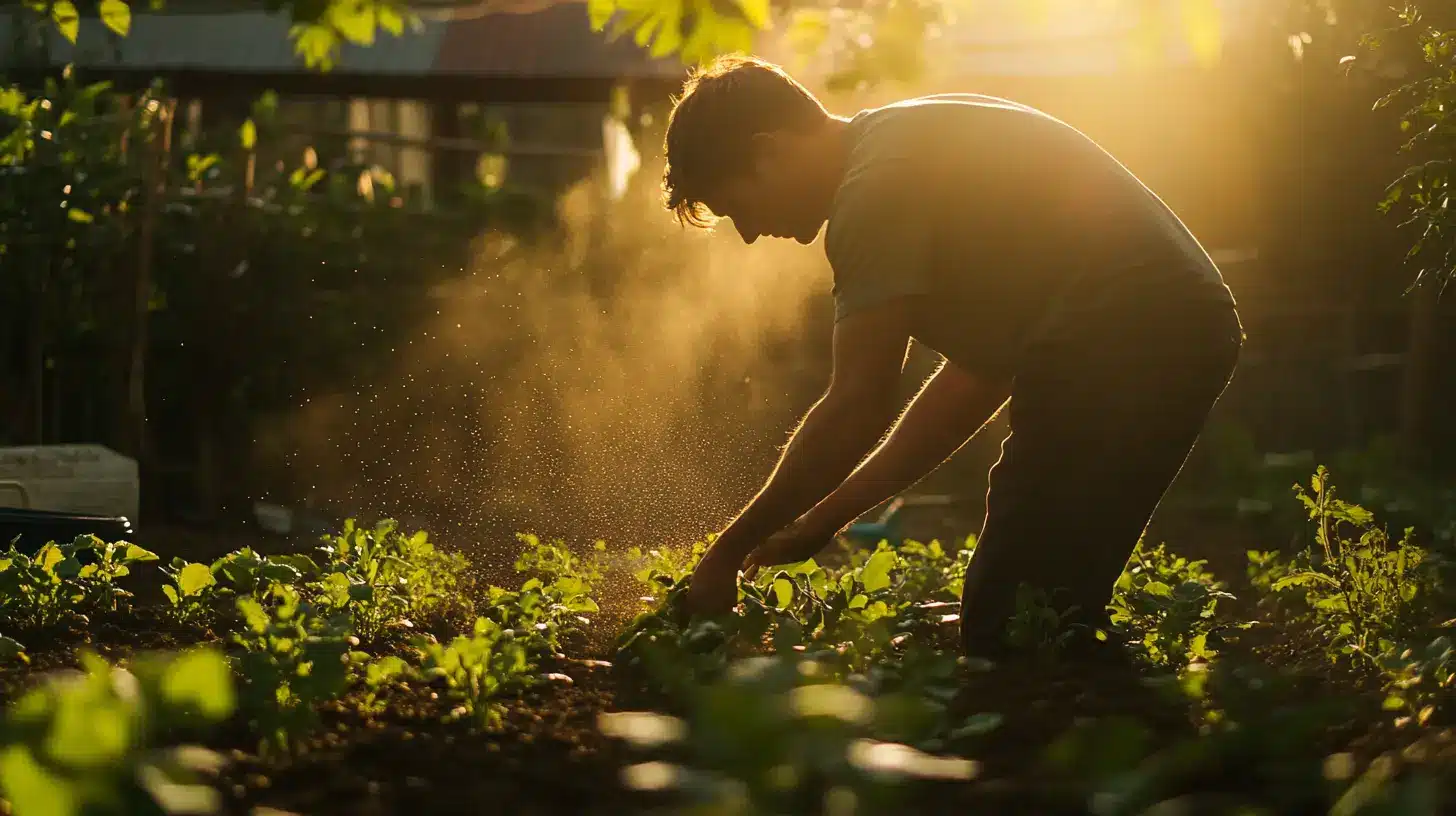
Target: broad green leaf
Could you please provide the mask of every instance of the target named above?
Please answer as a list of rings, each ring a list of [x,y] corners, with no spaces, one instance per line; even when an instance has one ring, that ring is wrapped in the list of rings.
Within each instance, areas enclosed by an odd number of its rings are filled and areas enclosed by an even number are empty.
[[[569,600],[564,604],[568,610],[577,613],[595,613],[600,611],[597,602],[587,595],[580,595]]]
[[[299,570],[286,563],[282,563],[270,558],[260,569],[260,575],[266,581],[292,585],[297,583],[302,579]]]
[[[404,673],[408,667],[404,660],[395,656],[387,656],[368,663],[366,670],[366,681],[371,687],[380,685]]]
[[[84,686],[74,686],[57,693],[55,714],[47,741],[48,754],[61,763],[82,769],[98,770],[114,763],[124,756],[133,738],[134,711],[131,704],[117,696],[111,689],[110,678],[115,670],[103,663],[98,667],[88,667],[89,678]]]
[[[374,44],[376,29],[376,3],[334,2],[328,6],[327,21],[335,31],[354,44],[368,46]]]
[[[240,598],[237,602],[237,607],[249,629],[260,634],[267,630],[270,618],[259,602],[251,598]]]
[[[348,590],[348,596],[352,601],[363,602],[374,600],[374,587],[368,584],[361,583],[351,585]]]
[[[54,574],[58,577],[64,579],[69,579],[77,576],[81,573],[83,566],[80,561],[73,556],[64,559],[55,565],[54,570]]]
[[[875,592],[890,587],[890,572],[897,564],[898,559],[893,551],[885,549],[875,551],[866,563],[861,572],[860,579],[867,592]]]
[[[294,25],[289,33],[295,44],[295,53],[303,58],[306,67],[326,71],[333,67],[333,58],[340,44],[338,35],[329,27],[315,23]]]
[[[244,150],[250,150],[254,149],[257,143],[257,131],[256,126],[252,119],[247,119],[240,128],[240,141],[241,145]]]
[[[296,571],[302,579],[313,579],[320,575],[321,571],[316,562],[308,556],[303,554],[270,555],[268,560],[273,563],[289,567]]]
[[[855,595],[850,601],[848,605],[848,609],[860,609],[865,607],[868,603],[868,598],[865,594],[861,593]]]
[[[163,585],[162,589],[163,593],[172,605],[177,605],[180,601],[180,596],[175,586],[169,585]]]
[[[69,221],[80,223],[92,223],[95,219],[91,214],[79,208],[73,207],[67,207],[67,217]]]
[[[231,714],[236,703],[232,677],[226,657],[219,651],[209,648],[199,648],[179,655],[168,666],[163,678],[162,691],[167,702],[180,709],[193,711],[213,721],[222,720]]]
[[[72,0],[55,0],[51,7],[51,16],[61,34],[72,44],[76,43],[79,31],[79,15]]]
[[[404,15],[394,8],[387,5],[379,5],[377,11],[378,27],[397,37],[403,34],[405,22]]]
[[[590,25],[593,31],[601,32],[616,10],[616,3],[612,0],[587,0],[587,8]]]
[[[1341,587],[1337,580],[1327,575],[1311,571],[1305,571],[1288,575],[1274,582],[1271,587],[1275,591],[1280,591],[1292,586],[1306,586],[1311,584],[1320,583],[1337,590]]]
[[[1171,588],[1165,583],[1158,581],[1149,581],[1143,588],[1144,592],[1154,596],[1165,597],[1169,597],[1173,594]]]
[[[0,750],[0,779],[4,780],[5,797],[13,814],[44,814],[56,816],[80,816],[82,808],[77,789],[66,779],[49,774],[37,761],[28,748],[22,744],[13,744]]]
[[[100,18],[105,26],[120,36],[124,37],[128,36],[131,23],[131,10],[126,0],[100,0],[98,7]]]
[[[864,618],[866,622],[873,622],[889,615],[890,611],[888,605],[883,601],[877,601],[869,605],[860,613]]]
[[[769,11],[770,5],[768,0],[734,0],[735,4],[743,14],[744,18],[753,26],[760,29],[767,27],[769,20]]]
[[[190,597],[196,595],[206,588],[215,585],[216,581],[211,571],[206,565],[199,563],[189,563],[178,572],[176,582],[183,596]]]
[[[147,562],[160,560],[154,552],[135,544],[127,543],[123,556],[123,560],[127,562]]]
[[[65,555],[59,547],[53,543],[47,543],[36,555],[35,562],[43,571],[49,574],[53,574],[56,567],[65,559]]]
[[[776,602],[775,605],[777,609],[782,610],[787,608],[792,603],[793,597],[793,584],[789,579],[783,578],[778,578],[773,582],[772,589],[775,595]]]

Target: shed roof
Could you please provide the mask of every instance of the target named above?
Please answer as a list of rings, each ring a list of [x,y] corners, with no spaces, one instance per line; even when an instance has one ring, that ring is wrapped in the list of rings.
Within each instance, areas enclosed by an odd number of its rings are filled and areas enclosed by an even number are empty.
[[[372,46],[343,45],[332,72],[349,75],[406,77],[445,74],[488,77],[595,79],[673,78],[684,72],[677,60],[653,60],[627,38],[611,43],[590,28],[583,3],[569,2],[526,13],[425,20],[422,27],[397,37],[382,32]],[[306,70],[289,37],[291,23],[287,15],[254,10],[227,11],[216,8],[204,11],[136,13],[128,37],[115,37],[95,18],[82,19],[76,45],[58,36],[51,37],[50,54],[54,64],[74,63],[89,68],[276,74]],[[0,14],[0,59],[12,49],[14,17]]]
[[[432,15],[419,30],[396,37],[382,33],[372,47],[344,45],[333,72],[346,75],[407,77],[431,75],[565,79],[674,79],[683,76],[683,67],[675,58],[653,59],[626,38],[612,43],[590,28],[585,4],[576,0],[510,0],[521,13]],[[1026,0],[976,0],[931,48],[937,68],[954,75],[1067,77],[1115,74],[1127,66],[1127,36],[1135,22],[1126,4],[1097,0],[1040,0],[1042,14],[1028,13]],[[83,19],[77,46],[52,36],[51,57],[56,64],[72,62],[85,67],[161,71],[189,70],[230,73],[286,74],[305,70],[289,37],[290,22],[286,15],[255,10],[229,10],[227,0],[192,0],[171,5],[166,12],[135,13],[129,37],[114,37],[95,19]],[[1188,0],[1163,0],[1171,26],[1164,59],[1172,65],[1193,63],[1180,18]],[[1222,35],[1234,39],[1249,28],[1259,0],[1211,0],[1220,11]],[[780,30],[761,35],[758,48],[765,57],[787,60],[791,55]],[[11,16],[0,14],[0,60],[7,56],[13,42]]]

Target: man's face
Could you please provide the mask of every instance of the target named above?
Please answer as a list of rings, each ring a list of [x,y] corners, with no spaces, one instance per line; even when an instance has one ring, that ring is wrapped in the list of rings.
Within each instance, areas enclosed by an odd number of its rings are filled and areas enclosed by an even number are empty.
[[[773,134],[757,137],[753,159],[747,172],[739,174],[726,181],[707,204],[714,214],[730,219],[744,241],[751,245],[761,236],[793,239],[805,245],[812,243],[825,219],[822,195],[814,183],[813,157],[807,154],[805,138],[794,134]]]

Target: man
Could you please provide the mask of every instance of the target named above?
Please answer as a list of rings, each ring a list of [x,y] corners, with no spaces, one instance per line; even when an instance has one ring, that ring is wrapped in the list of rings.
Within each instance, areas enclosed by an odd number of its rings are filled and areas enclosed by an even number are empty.
[[[961,613],[964,645],[971,654],[999,654],[1021,583],[1042,591],[1075,622],[1103,627],[1113,586],[1165,490],[1175,478],[1234,369],[1243,338],[1233,298],[1212,260],[1176,216],[1129,171],[1078,130],[1030,107],[982,95],[949,95],[912,99],[845,118],[829,114],[814,96],[774,64],[735,56],[691,76],[673,110],[666,134],[665,203],[684,223],[705,227],[728,217],[746,243],[765,235],[811,243],[827,220],[826,253],[833,269],[835,312],[832,383],[793,435],[768,483],[720,535],[692,576],[687,605],[696,613],[723,613],[735,604],[739,570],[809,559],[856,517],[927,475],[986,424],[1009,399],[1011,431],[991,475],[986,519],[966,577]],[[897,389],[911,338],[937,351],[945,361],[901,415]]]

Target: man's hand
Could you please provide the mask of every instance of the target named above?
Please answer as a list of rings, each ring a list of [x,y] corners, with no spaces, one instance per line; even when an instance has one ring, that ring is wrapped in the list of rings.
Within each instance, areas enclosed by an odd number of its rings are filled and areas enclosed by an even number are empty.
[[[834,532],[816,526],[801,519],[782,531],[772,536],[748,555],[745,565],[746,577],[752,578],[758,569],[802,562],[813,557],[828,546],[834,540]]]
[[[690,615],[703,615],[712,616],[724,614],[732,611],[737,602],[738,574],[743,562],[742,557],[724,547],[716,545],[704,553],[691,577],[684,602],[686,610]]]

